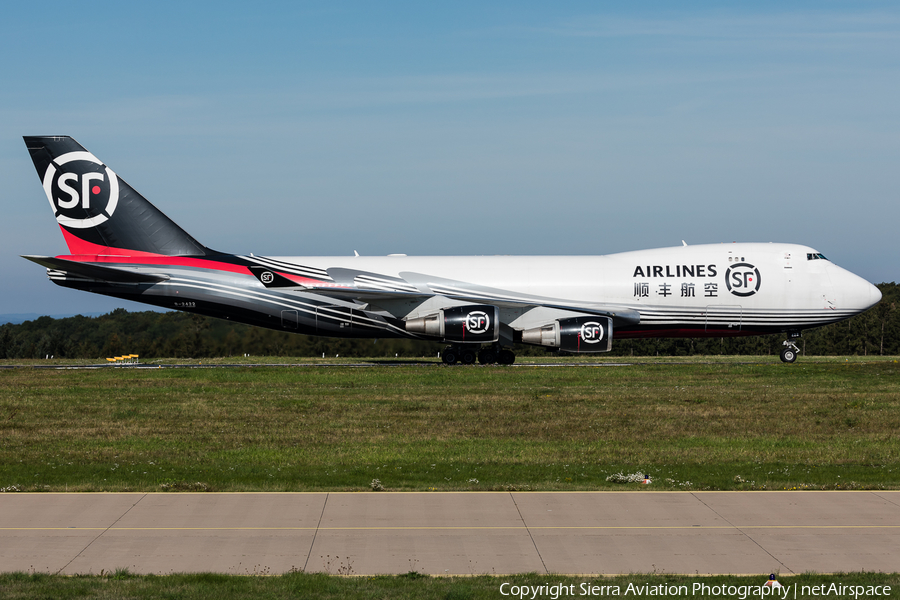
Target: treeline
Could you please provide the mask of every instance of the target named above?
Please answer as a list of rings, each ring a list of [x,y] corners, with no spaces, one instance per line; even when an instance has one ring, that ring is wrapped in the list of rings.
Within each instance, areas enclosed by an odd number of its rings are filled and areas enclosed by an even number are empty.
[[[143,358],[198,358],[248,355],[310,357],[320,356],[367,357],[413,357],[436,356],[444,344],[409,340],[363,339],[359,340],[306,336],[253,327],[182,312],[130,312],[119,309],[100,317],[40,318],[20,324],[0,325],[0,359],[35,358],[47,357],[96,359],[124,354],[138,354]],[[808,355],[900,355],[900,287],[895,283],[878,284],[883,296],[881,303],[869,311],[850,320],[805,332],[798,343],[802,353]],[[777,355],[783,347],[784,334],[738,338],[614,340],[612,356],[744,355]],[[546,352],[540,348],[521,346],[515,350],[521,355],[540,355]]]

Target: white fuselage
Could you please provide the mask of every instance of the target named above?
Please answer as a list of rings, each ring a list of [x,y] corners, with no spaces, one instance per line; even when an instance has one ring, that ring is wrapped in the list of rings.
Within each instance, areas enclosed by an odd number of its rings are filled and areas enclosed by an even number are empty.
[[[279,261],[332,273],[342,270],[371,273],[403,280],[420,291],[440,299],[429,302],[373,301],[373,308],[383,308],[400,319],[424,315],[449,298],[460,298],[454,303],[465,304],[475,299],[500,305],[504,322],[519,330],[547,320],[560,307],[587,309],[614,306],[640,312],[640,330],[670,329],[672,334],[729,329],[729,333],[802,329],[841,320],[868,309],[880,300],[881,294],[875,286],[825,259],[816,251],[806,246],[777,243],[725,243],[644,250],[602,256],[320,257],[271,257]],[[516,306],[529,300],[540,306],[523,311]]]

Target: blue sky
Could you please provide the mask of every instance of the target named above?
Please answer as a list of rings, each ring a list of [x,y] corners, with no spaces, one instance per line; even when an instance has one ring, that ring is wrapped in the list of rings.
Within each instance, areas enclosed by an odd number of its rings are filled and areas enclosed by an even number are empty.
[[[0,201],[6,215],[0,222],[0,314],[97,312],[136,305],[60,288],[19,254],[64,254],[66,250],[20,136],[70,134],[200,241],[217,250],[274,255],[433,254],[600,254],[671,245],[741,241],[781,241],[807,244],[872,282],[900,280],[896,234],[900,208],[900,6],[889,2],[617,3],[398,3],[346,2],[312,3],[46,3],[6,5],[0,25]]]

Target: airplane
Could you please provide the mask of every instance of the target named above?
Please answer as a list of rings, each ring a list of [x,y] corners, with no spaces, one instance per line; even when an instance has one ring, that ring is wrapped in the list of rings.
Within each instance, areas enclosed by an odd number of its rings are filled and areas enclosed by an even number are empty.
[[[205,247],[143,197],[100,160],[69,136],[24,136],[24,140],[70,253],[57,256],[22,256],[46,268],[49,279],[61,286],[282,331],[321,336],[361,338],[410,338],[448,343],[441,355],[445,364],[513,364],[513,344],[527,344],[565,353],[610,352],[613,339],[664,337],[722,337],[786,333],[781,360],[794,363],[800,350],[795,343],[803,330],[845,320],[878,304],[882,293],[867,281],[833,263],[812,247],[781,243],[732,243],[680,246],[596,256],[406,256],[293,257],[227,254]]]

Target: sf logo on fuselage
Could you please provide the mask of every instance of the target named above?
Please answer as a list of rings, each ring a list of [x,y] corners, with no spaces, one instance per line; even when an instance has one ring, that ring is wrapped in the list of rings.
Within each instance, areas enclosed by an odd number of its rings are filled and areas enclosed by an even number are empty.
[[[583,341],[591,344],[600,342],[603,339],[604,331],[603,327],[597,322],[586,322],[581,327],[580,334]]]
[[[741,297],[746,297],[754,294],[759,290],[761,281],[759,271],[756,267],[748,263],[738,263],[730,266],[726,271],[725,275],[727,288],[734,295]]]
[[[53,160],[44,173],[43,182],[44,189],[58,222],[67,227],[79,229],[94,227],[108,220],[115,211],[119,198],[119,186],[118,179],[114,172],[103,164],[89,152],[77,151],[62,155]]]
[[[469,313],[468,313],[465,320],[466,328],[469,332],[477,334],[486,333],[490,328],[490,319],[486,312],[480,311],[474,311]]]

